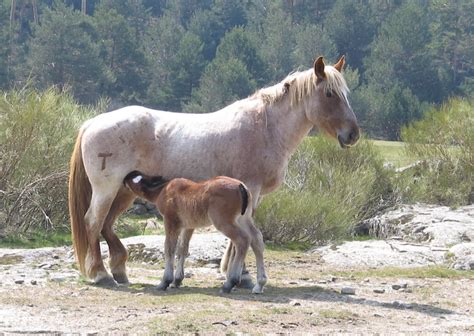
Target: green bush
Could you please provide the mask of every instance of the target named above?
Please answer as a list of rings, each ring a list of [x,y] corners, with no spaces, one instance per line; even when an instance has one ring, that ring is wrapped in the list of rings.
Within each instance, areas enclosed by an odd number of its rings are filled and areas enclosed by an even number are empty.
[[[278,243],[298,242],[311,244],[340,239],[349,236],[355,223],[371,216],[382,208],[391,204],[391,187],[389,171],[384,169],[382,161],[376,149],[367,141],[363,140],[356,146],[348,150],[340,150],[335,143],[319,136],[307,138],[291,159],[284,185],[276,191],[265,197],[257,211],[256,220],[265,238]]]
[[[97,113],[91,108],[83,107],[75,103],[69,92],[61,92],[54,88],[41,92],[28,87],[0,93],[0,237],[15,233],[35,232],[68,227],[67,194],[68,163],[79,126],[83,120]]]
[[[407,154],[418,159],[419,163],[411,169],[406,170],[399,180],[399,184],[403,186],[401,190],[406,200],[412,202],[416,201],[421,202],[436,203],[453,206],[469,204],[474,202],[474,100],[454,98],[450,100],[438,109],[433,109],[427,112],[422,120],[413,123],[402,129],[402,138],[407,144],[406,148]]]

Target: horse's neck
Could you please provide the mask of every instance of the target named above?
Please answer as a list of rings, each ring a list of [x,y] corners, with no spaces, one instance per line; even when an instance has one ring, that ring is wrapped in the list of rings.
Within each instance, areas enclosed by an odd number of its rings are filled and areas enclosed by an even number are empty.
[[[269,138],[277,145],[280,152],[288,157],[295,152],[296,149],[303,139],[309,132],[313,125],[306,117],[304,110],[303,103],[295,107],[291,107],[289,101],[285,101],[268,107],[266,112],[267,114],[267,130]]]

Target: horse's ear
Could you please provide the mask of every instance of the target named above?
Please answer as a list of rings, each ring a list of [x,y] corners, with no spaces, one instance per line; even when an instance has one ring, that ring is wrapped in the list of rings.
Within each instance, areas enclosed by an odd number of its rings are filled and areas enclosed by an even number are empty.
[[[340,72],[342,72],[343,68],[345,64],[345,57],[346,56],[342,55],[339,60],[335,65],[334,63],[334,68],[335,68]]]
[[[326,78],[326,75],[324,70],[325,66],[325,64],[321,55],[320,57],[318,57],[314,63],[314,72],[318,79],[322,80]]]

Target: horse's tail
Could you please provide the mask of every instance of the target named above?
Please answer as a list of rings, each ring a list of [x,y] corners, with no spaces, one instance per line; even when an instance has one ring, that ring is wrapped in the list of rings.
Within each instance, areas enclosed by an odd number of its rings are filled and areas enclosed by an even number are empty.
[[[241,194],[242,204],[241,211],[241,215],[244,215],[248,206],[249,202],[249,192],[245,185],[242,183],[239,184],[239,189]]]
[[[92,193],[91,185],[86,173],[83,162],[81,144],[83,129],[81,129],[77,138],[72,155],[70,163],[69,188],[68,193],[69,209],[71,225],[73,244],[76,257],[81,273],[85,275],[85,262],[88,246],[88,242],[86,230],[85,215],[90,205]]]

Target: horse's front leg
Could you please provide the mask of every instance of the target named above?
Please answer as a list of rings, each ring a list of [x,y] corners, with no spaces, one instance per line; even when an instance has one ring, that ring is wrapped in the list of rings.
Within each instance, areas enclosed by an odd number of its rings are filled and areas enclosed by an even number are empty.
[[[180,231],[179,224],[179,220],[164,217],[165,231],[166,236],[165,241],[165,270],[162,279],[161,283],[156,287],[162,290],[166,290],[173,281],[174,277],[174,263],[176,248],[179,236]]]
[[[180,236],[180,241],[178,249],[177,258],[177,265],[174,277],[174,281],[173,283],[175,287],[179,287],[181,285],[184,278],[184,266],[185,260],[189,253],[189,242],[193,234],[194,229],[184,229]]]
[[[264,246],[263,237],[261,231],[255,226],[251,217],[249,216],[247,219],[247,227],[251,240],[251,246],[256,258],[257,276],[257,284],[252,288],[252,293],[257,294],[263,293],[263,288],[267,281],[267,276],[265,271],[264,262],[264,258],[263,254],[264,250]]]

